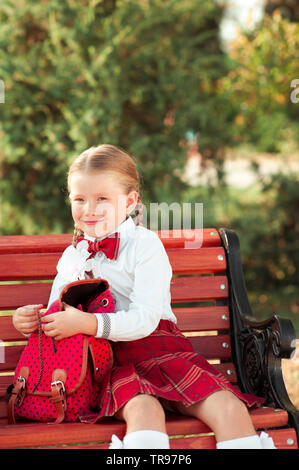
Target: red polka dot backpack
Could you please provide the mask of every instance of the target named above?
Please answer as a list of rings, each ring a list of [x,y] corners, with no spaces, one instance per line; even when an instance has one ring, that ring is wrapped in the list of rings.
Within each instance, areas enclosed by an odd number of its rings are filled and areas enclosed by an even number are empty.
[[[9,387],[8,393],[8,409],[9,423],[15,423],[17,418],[58,423],[63,421],[74,422],[96,410],[98,393],[101,381],[106,373],[112,366],[113,359],[111,346],[108,340],[82,334],[78,334],[61,340],[56,340],[44,334],[39,320],[39,330],[30,335],[28,342],[22,353],[15,372],[14,384]],[[52,303],[45,315],[64,310],[64,303],[91,313],[110,313],[115,311],[115,304],[110,292],[108,282],[102,279],[88,279],[74,282],[65,287],[58,300]]]

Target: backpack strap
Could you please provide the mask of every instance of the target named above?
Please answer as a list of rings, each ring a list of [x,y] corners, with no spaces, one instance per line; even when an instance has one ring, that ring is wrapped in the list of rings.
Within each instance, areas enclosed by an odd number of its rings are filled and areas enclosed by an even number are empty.
[[[15,406],[21,406],[22,403],[26,394],[26,381],[29,375],[29,368],[25,366],[21,368],[16,383],[11,392],[10,398],[8,404],[8,424],[15,424],[16,422],[14,411]]]
[[[62,369],[55,369],[52,375],[51,392],[51,396],[48,400],[55,405],[57,410],[57,417],[53,424],[59,424],[64,420],[67,407],[66,397],[65,384],[66,379],[67,375],[66,371]]]

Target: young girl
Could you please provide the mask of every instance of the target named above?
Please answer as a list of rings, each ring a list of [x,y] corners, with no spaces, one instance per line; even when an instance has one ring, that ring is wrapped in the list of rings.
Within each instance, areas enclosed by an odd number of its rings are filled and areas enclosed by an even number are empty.
[[[110,339],[114,354],[114,364],[103,380],[99,400],[99,413],[88,422],[95,422],[107,415],[126,421],[126,434],[122,442],[114,435],[109,448],[139,448],[166,449],[170,447],[165,422],[165,409],[192,416],[204,421],[215,433],[218,448],[275,448],[272,440],[265,434],[260,438],[255,432],[247,407],[260,403],[257,397],[241,394],[212,366],[201,356],[194,352],[188,339],[181,334],[176,325],[176,318],[171,309],[170,285],[172,270],[164,247],[157,234],[141,225],[142,215],[138,173],[133,159],[123,150],[111,145],[102,145],[85,150],[71,165],[68,175],[68,187],[72,213],[75,224],[73,244],[67,247],[59,261],[48,305],[58,298],[63,287],[73,281],[90,277],[107,279],[116,302],[115,313],[99,314],[92,315],[69,306],[62,312],[57,312],[43,317],[43,329],[45,334],[58,340],[79,333]],[[37,328],[37,313],[41,306],[30,305],[17,310],[14,315],[14,326],[27,335]],[[92,242],[105,240],[108,244],[90,258],[89,245],[91,249],[100,246]],[[135,224],[130,215],[135,210]]]

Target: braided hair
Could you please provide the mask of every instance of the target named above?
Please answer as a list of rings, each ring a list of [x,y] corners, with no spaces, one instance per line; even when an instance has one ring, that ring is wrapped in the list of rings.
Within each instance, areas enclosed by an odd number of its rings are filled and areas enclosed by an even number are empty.
[[[75,248],[77,245],[77,239],[80,237],[84,237],[84,233],[75,223],[75,226],[73,236],[72,244]]]

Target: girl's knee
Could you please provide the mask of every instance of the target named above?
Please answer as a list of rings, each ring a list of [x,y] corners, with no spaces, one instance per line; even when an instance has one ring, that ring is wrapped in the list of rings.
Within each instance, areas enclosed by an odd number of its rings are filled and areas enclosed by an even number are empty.
[[[246,405],[237,397],[232,392],[222,390],[224,391],[218,391],[199,402],[189,407],[185,407],[182,405],[178,406],[179,411],[185,414],[191,415],[206,422],[210,426],[214,423],[222,425],[224,423],[230,423],[239,418],[244,419],[248,416],[248,411]]]
[[[217,441],[220,441],[232,439],[244,436],[255,435],[255,430],[249,413],[247,407],[243,401],[241,400],[231,392],[227,392],[226,400],[222,403],[222,407],[219,408],[219,412],[214,424],[214,429]]]
[[[230,392],[227,392],[225,399],[222,403],[222,405],[219,409],[219,419],[228,424],[231,423],[238,422],[249,419],[249,415],[247,407],[244,402],[240,400],[237,396]]]
[[[127,422],[128,417],[132,417],[134,415],[141,417],[142,416],[148,416],[154,420],[161,419],[165,419],[165,414],[163,408],[158,399],[151,395],[143,394],[139,394],[134,397],[128,401],[124,408],[124,416]]]
[[[244,402],[238,398],[238,397],[231,393],[230,392],[229,400],[228,398],[227,403],[228,411],[232,413],[237,412],[246,412],[247,414],[247,408]]]

